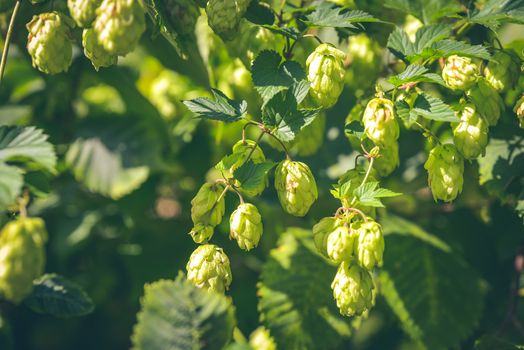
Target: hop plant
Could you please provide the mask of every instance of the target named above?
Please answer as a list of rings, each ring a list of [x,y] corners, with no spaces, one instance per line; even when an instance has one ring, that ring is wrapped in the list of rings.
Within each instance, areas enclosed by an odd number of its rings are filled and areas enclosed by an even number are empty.
[[[234,145],[232,149],[232,155],[238,155],[238,157],[233,159],[237,160],[229,167],[229,175],[233,175],[234,171],[244,164],[248,158],[256,164],[262,163],[266,160],[265,156],[261,148],[254,141],[250,140],[241,140]],[[239,184],[241,192],[249,196],[256,196],[263,192],[267,185],[267,177],[264,181],[260,181],[258,185],[255,187],[247,189],[242,187],[242,184]]]
[[[218,184],[205,183],[199,190],[191,202],[191,217],[195,226],[190,233],[196,243],[202,243],[207,241],[212,235],[212,230],[210,231],[208,227],[214,227],[221,222],[225,211],[225,201],[222,195],[224,188]]]
[[[195,225],[189,233],[194,241],[196,243],[200,244],[208,242],[212,237],[214,233],[214,226],[205,224],[199,222],[195,224]]]
[[[311,85],[310,94],[316,104],[325,108],[328,108],[334,105],[342,92],[344,85],[344,77],[345,73],[344,66],[345,53],[342,51],[328,44],[320,44],[306,60],[307,70],[307,77]]]
[[[250,336],[249,343],[251,347],[255,350],[276,350],[277,348],[275,341],[266,328],[262,327],[258,327]]]
[[[476,106],[477,111],[483,115],[490,126],[496,125],[501,115],[501,111],[505,108],[503,99],[485,78],[479,78],[476,85],[467,92],[467,94],[472,103]]]
[[[196,287],[216,292],[223,293],[228,289],[232,281],[232,277],[229,260],[227,256],[221,248],[211,244],[207,244],[197,247],[192,253],[186,266],[187,274],[187,279],[193,283]]]
[[[499,50],[492,56],[492,60],[487,65],[484,70],[484,74],[488,82],[499,92],[511,89],[515,84],[519,76],[519,57],[515,55],[512,51],[506,50]]]
[[[516,114],[519,121],[519,126],[522,128],[524,128],[524,95],[522,95],[516,103],[514,109],[515,114]]]
[[[55,74],[67,71],[71,65],[72,59],[72,54],[71,29],[73,25],[72,21],[62,13],[56,12],[49,12],[33,16],[32,20],[27,24],[28,36],[27,49],[32,58],[32,63],[34,67],[47,74]]]
[[[380,148],[380,156],[374,160],[373,166],[380,176],[384,177],[389,175],[398,167],[400,162],[399,157],[399,149],[398,142],[394,141],[384,147]]]
[[[289,150],[294,154],[298,154],[300,156],[305,157],[314,155],[322,145],[324,140],[325,129],[326,121],[326,116],[323,114],[321,114],[310,124],[304,127],[298,135],[289,146]]]
[[[197,20],[200,15],[199,7],[197,3],[193,0],[166,0],[163,1],[166,12],[168,16],[169,22],[176,32],[186,35],[192,34],[194,30]]]
[[[333,291],[333,295],[341,314],[347,316],[359,316],[374,306],[375,300],[374,284],[370,273],[356,264],[352,264],[345,261],[340,264],[331,286]]]
[[[82,37],[82,43],[84,48],[84,52],[85,56],[89,59],[94,67],[98,71],[102,67],[107,67],[113,65],[117,63],[118,57],[114,55],[108,53],[103,46],[99,44],[96,34],[93,29],[84,29]]]
[[[364,112],[362,120],[364,127],[366,136],[378,146],[384,146],[395,142],[399,136],[399,126],[394,114],[394,105],[392,101],[384,98],[373,98],[367,105]]]
[[[96,16],[96,11],[100,4],[101,4],[102,0],[68,0],[67,3],[69,11],[71,16],[78,26],[84,28],[88,28],[92,23]]]
[[[430,151],[429,156],[424,166],[428,173],[428,182],[435,200],[439,199],[446,202],[453,201],[462,190],[463,183],[464,159],[453,144],[446,144],[436,146]]]
[[[475,106],[471,104],[467,104],[462,110],[460,123],[454,128],[453,132],[455,145],[459,152],[467,159],[474,159],[485,154],[486,146],[488,142],[488,125],[484,117],[477,113]]]
[[[313,233],[313,238],[315,246],[319,252],[326,257],[328,257],[327,246],[328,242],[328,238],[331,233],[334,232],[338,224],[337,218],[333,217],[326,217],[321,219],[318,223],[314,225],[312,229]]]
[[[368,270],[372,269],[376,266],[382,266],[383,262],[384,240],[381,226],[376,222],[372,220],[368,220],[367,222],[358,222],[353,229],[356,230],[358,238],[358,242],[355,246],[355,255],[360,266],[361,266]]]
[[[339,189],[343,186],[349,186],[345,191],[348,195],[343,195],[339,193],[339,198],[341,202],[344,207],[355,207],[363,211],[367,215],[374,217],[376,213],[375,207],[364,206],[358,203],[352,203],[354,196],[354,191],[358,188],[365,178],[366,170],[361,167],[357,167],[348,171],[339,179],[338,184]],[[377,181],[373,173],[369,174],[367,181],[372,182]]]
[[[326,249],[327,255],[330,259],[336,263],[339,263],[343,261],[350,261],[353,255],[356,237],[356,232],[350,229],[350,225],[346,223],[337,223],[336,229],[327,236]]]
[[[475,83],[480,73],[478,65],[470,58],[456,55],[447,57],[445,65],[442,71],[442,77],[448,87],[454,90],[467,90]]]
[[[230,238],[236,240],[241,249],[248,251],[257,246],[262,235],[263,231],[263,227],[261,217],[257,208],[253,204],[247,203],[241,203],[232,214],[230,218]]]
[[[47,234],[43,220],[39,218],[33,218],[19,217],[19,218],[6,224],[0,233],[0,293],[3,298],[17,304],[27,297],[31,293],[33,286],[33,280],[37,278],[43,274],[45,265],[45,249],[44,245],[47,240]]]
[[[206,7],[206,11],[209,25],[216,34],[227,40],[232,39],[237,33],[238,26],[248,7],[251,0],[209,0]]]
[[[300,217],[305,216],[314,202],[316,201],[318,194],[316,183],[310,168],[304,163],[296,161],[285,160],[280,162],[275,171],[275,187],[281,205],[285,211],[292,215]]]
[[[113,55],[124,56],[133,51],[145,29],[145,11],[143,6],[141,0],[103,0],[96,13],[98,15],[93,23],[93,28],[97,35],[99,43],[104,47],[107,52]]]

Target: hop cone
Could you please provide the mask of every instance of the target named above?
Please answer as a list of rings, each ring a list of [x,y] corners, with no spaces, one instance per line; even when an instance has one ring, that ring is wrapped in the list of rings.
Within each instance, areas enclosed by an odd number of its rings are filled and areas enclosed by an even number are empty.
[[[33,286],[33,280],[43,274],[45,263],[45,250],[44,245],[47,240],[47,234],[43,220],[36,218],[27,218],[19,217],[19,218],[6,224],[0,233],[0,293],[3,298],[17,304],[27,297],[31,293]]]
[[[335,231],[335,230],[338,225],[338,220],[334,217],[326,217],[321,219],[318,223],[314,225],[312,230],[313,234],[314,243],[319,253],[320,253],[326,257],[328,257],[327,246],[328,242],[328,238],[331,233]]]
[[[236,240],[241,249],[248,251],[257,246],[262,235],[263,231],[263,227],[260,215],[257,208],[252,204],[248,203],[244,203],[239,205],[235,211],[232,214],[230,218],[230,238]]]
[[[195,243],[201,244],[204,243],[208,242],[210,240],[214,233],[214,226],[208,224],[204,224],[199,222],[200,223],[196,223],[192,229],[189,234],[190,234]]]
[[[357,258],[359,265],[370,271],[376,266],[382,266],[383,260],[384,244],[384,240],[381,226],[376,222],[372,220],[368,220],[370,221],[357,223],[354,228],[357,232],[358,238],[358,244],[355,244],[355,255]]]
[[[350,261],[353,255],[356,237],[356,232],[350,229],[350,225],[346,224],[339,223],[333,232],[330,233],[327,238],[327,243],[326,247],[327,255],[333,262],[339,263],[343,261]]]
[[[227,40],[232,39],[237,33],[238,26],[248,7],[251,0],[209,0],[206,9],[209,25],[216,34]]]
[[[503,50],[505,51],[498,51],[492,56],[492,60],[487,65],[484,70],[484,74],[488,82],[499,92],[511,89],[515,84],[520,74],[519,57],[517,56],[511,51]]]
[[[209,226],[213,227],[221,223],[225,210],[225,202],[224,198],[219,198],[224,189],[221,185],[215,184],[205,183],[199,190],[195,197],[191,200],[191,216],[195,226],[190,234],[191,234],[196,243],[206,242],[212,233],[212,230],[210,234]]]
[[[273,338],[270,333],[266,328],[262,327],[258,327],[250,336],[249,343],[253,350],[276,350],[277,348],[276,344]]]
[[[519,126],[522,128],[524,128],[524,95],[522,95],[519,99],[515,105],[514,110],[514,111],[516,114],[519,121]]]
[[[373,165],[375,169],[378,173],[382,177],[390,175],[399,165],[399,154],[398,143],[399,142],[395,141],[380,149],[380,157],[376,158]]]
[[[463,109],[461,113],[461,120],[453,131],[455,145],[459,152],[467,159],[474,159],[485,154],[486,146],[488,142],[488,125],[484,117],[477,113],[475,106],[471,104],[467,104]]]
[[[305,216],[318,196],[317,188],[315,180],[309,168],[305,163],[295,161],[285,160],[280,162],[275,171],[275,186],[281,205],[285,211],[292,215],[300,217]]]
[[[384,98],[374,98],[368,103],[364,112],[362,121],[364,125],[366,136],[378,146],[383,146],[395,142],[399,136],[399,127],[394,112],[394,105],[392,101]]]
[[[82,37],[82,43],[84,48],[84,52],[85,56],[89,59],[96,70],[98,71],[100,67],[107,67],[117,63],[118,57],[110,54],[105,50],[103,46],[99,44],[96,34],[93,29],[84,29]]]
[[[471,58],[462,56],[452,55],[447,58],[442,73],[442,77],[448,87],[454,90],[467,90],[475,83],[479,75],[479,69],[476,63],[473,62]]]
[[[501,115],[501,111],[505,108],[503,99],[485,78],[479,78],[477,84],[466,93],[476,107],[477,111],[484,116],[490,126],[496,125]]]
[[[31,21],[26,26],[29,33],[27,47],[28,51],[32,58],[32,63],[34,67],[47,74],[55,74],[67,71],[72,61],[72,51],[71,32],[72,24],[70,19],[63,14],[58,12],[52,12],[41,14],[33,17]]]
[[[368,271],[356,265],[352,265],[344,260],[340,265],[331,286],[333,291],[333,295],[341,314],[347,316],[357,316],[362,314],[373,307],[375,301],[374,286],[372,277]]]
[[[170,24],[177,33],[186,35],[194,32],[195,25],[197,20],[200,15],[198,4],[193,0],[163,0],[164,5],[167,15]]]
[[[97,16],[93,24],[93,28],[97,35],[99,43],[105,48],[107,52],[113,55],[124,56],[134,50],[142,34],[145,30],[145,11],[140,0],[103,0],[100,6],[97,10]]]
[[[307,69],[307,78],[311,84],[310,93],[315,103],[325,108],[333,106],[337,101],[344,87],[344,77],[345,73],[344,66],[345,53],[330,45],[326,44],[321,44],[316,48],[314,52],[310,54],[306,61]]]
[[[88,28],[96,17],[96,10],[103,0],[68,0],[67,3],[69,10],[71,16],[78,26],[85,28]]]
[[[197,287],[216,292],[222,293],[229,288],[232,278],[229,259],[222,249],[212,244],[205,244],[200,246],[192,253],[186,266],[187,272],[187,279],[194,283]]]
[[[454,200],[461,191],[463,184],[463,180],[464,162],[463,158],[453,144],[437,145],[431,150],[428,158],[424,166],[428,173],[428,182],[435,200],[439,199],[448,202]]]

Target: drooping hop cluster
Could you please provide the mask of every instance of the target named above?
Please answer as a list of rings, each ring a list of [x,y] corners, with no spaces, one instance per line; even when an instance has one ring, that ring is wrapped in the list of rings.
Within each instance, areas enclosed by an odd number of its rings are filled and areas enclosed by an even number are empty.
[[[375,302],[375,286],[371,274],[366,270],[355,264],[351,264],[345,261],[340,264],[335,277],[331,285],[336,303],[342,315],[349,316],[360,315],[372,308]]]
[[[217,34],[223,38],[228,40],[234,37],[240,22],[246,11],[251,0],[209,0],[206,7],[206,11],[209,25],[213,30]]]
[[[519,126],[522,128],[524,128],[524,95],[522,95],[519,99],[515,105],[514,110],[515,113],[519,121]]]
[[[85,56],[89,59],[94,67],[98,71],[102,67],[107,67],[116,64],[118,59],[116,55],[109,54],[105,49],[98,41],[97,35],[93,29],[84,29],[82,36],[82,44],[84,48],[84,52]]]
[[[18,304],[31,293],[33,286],[33,280],[39,277],[43,274],[45,265],[45,244],[47,240],[47,233],[43,221],[39,218],[33,218],[19,217],[19,218],[6,224],[0,233],[0,293],[1,297],[14,303]]]
[[[262,327],[259,327],[250,335],[249,344],[254,350],[276,350],[277,348],[275,341],[266,328]]]
[[[68,0],[67,3],[70,14],[73,19],[79,27],[85,28],[89,28],[93,21],[96,17],[96,9],[101,5],[102,0]]]
[[[218,184],[205,183],[199,190],[191,202],[191,216],[194,226],[190,233],[193,239],[197,243],[205,243],[211,238],[214,232],[214,227],[221,223],[225,210],[225,202],[223,194],[224,188],[222,185]]]
[[[483,116],[478,113],[476,107],[472,104],[466,104],[462,110],[460,118],[461,120],[453,130],[454,139],[454,143],[459,152],[467,159],[474,159],[485,154],[485,150],[488,142],[488,125]]]
[[[73,24],[71,20],[63,14],[58,12],[51,12],[47,13],[42,13],[33,17],[31,21],[27,24],[28,36],[27,49],[32,58],[32,63],[34,67],[47,74],[55,74],[67,71],[72,63],[72,36],[71,31]]]
[[[499,92],[511,89],[515,84],[519,76],[520,67],[519,66],[520,59],[516,56],[514,52],[509,50],[500,50],[493,55],[490,62],[487,65],[484,70],[484,74],[488,82]]]
[[[471,102],[477,107],[477,111],[483,115],[490,126],[496,125],[501,115],[501,111],[504,110],[504,101],[495,88],[484,78],[480,77],[477,82],[478,83],[467,92],[467,95]]]
[[[454,90],[467,90],[475,83],[480,73],[478,65],[470,58],[456,55],[452,55],[447,58],[442,73],[442,77],[448,87]]]
[[[442,145],[438,145],[431,150],[428,158],[424,165],[425,168],[428,172],[428,182],[435,200],[438,199],[447,202],[453,201],[462,190],[463,185],[464,159],[453,144],[446,144]]]
[[[253,204],[247,203],[241,203],[233,213],[230,218],[230,238],[236,240],[241,249],[248,251],[257,246],[259,242],[263,232],[262,218],[257,208]]]
[[[309,167],[304,163],[296,161],[286,160],[280,162],[275,171],[275,187],[281,205],[286,212],[292,215],[300,217],[305,216],[318,197],[318,193],[315,179]]]
[[[328,108],[334,105],[342,92],[344,85],[344,77],[345,73],[344,64],[344,60],[346,56],[344,52],[328,44],[321,44],[315,50],[306,60],[307,70],[307,77],[311,85],[310,94],[316,104],[324,108]]]
[[[99,42],[109,54],[121,56],[124,56],[133,51],[145,29],[145,10],[142,4],[141,0],[103,0],[96,12],[96,18],[93,23],[93,28],[98,38]]]
[[[198,247],[195,250],[191,255],[186,266],[187,274],[187,279],[200,288],[220,293],[224,293],[229,287],[232,280],[232,276],[229,259],[221,248],[211,244],[206,244]]]

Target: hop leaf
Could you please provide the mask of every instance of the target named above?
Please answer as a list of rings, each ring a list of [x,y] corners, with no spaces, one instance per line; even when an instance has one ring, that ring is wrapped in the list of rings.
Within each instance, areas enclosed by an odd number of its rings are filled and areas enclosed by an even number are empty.
[[[463,183],[464,161],[462,157],[455,146],[451,144],[437,145],[431,150],[428,158],[424,166],[428,173],[428,182],[435,200],[439,199],[448,202],[453,201],[462,190]]]
[[[499,92],[511,89],[515,84],[519,76],[520,70],[519,64],[520,60],[512,51],[506,50],[499,50],[492,56],[492,60],[487,65],[484,70],[484,74],[488,82]]]
[[[475,83],[480,73],[477,65],[471,58],[462,56],[452,55],[447,58],[442,73],[442,77],[448,87],[454,90],[467,90]]]
[[[484,117],[477,113],[475,106],[471,104],[467,104],[463,109],[461,113],[461,122],[453,129],[454,141],[456,147],[463,156],[467,159],[474,159],[485,154],[485,150],[488,142],[488,124],[484,118]]]
[[[186,266],[187,272],[187,278],[195,285],[200,288],[221,293],[228,289],[232,279],[229,259],[222,249],[214,245],[209,244],[205,244],[200,246],[192,253]]]
[[[85,28],[88,28],[96,17],[96,11],[100,4],[101,4],[102,0],[68,0],[67,3],[69,11],[71,16],[78,26]]]
[[[257,208],[253,204],[247,203],[242,203],[237,208],[232,214],[230,218],[230,238],[236,240],[240,248],[248,251],[257,246],[262,235],[263,231],[263,227],[260,215]]]
[[[331,286],[337,305],[342,315],[349,316],[361,315],[374,306],[375,300],[375,288],[372,277],[368,271],[358,266],[344,261],[340,265]]]
[[[84,49],[84,53],[86,57],[90,60],[96,70],[98,71],[100,67],[107,67],[113,65],[117,63],[118,57],[107,52],[103,46],[99,44],[97,36],[93,29],[84,29],[82,37],[82,42]]]
[[[376,222],[372,220],[368,220],[367,222],[359,222],[352,228],[357,231],[358,239],[358,244],[355,244],[355,255],[360,266],[361,266],[368,270],[372,270],[376,266],[382,266],[383,260],[384,244],[384,240],[381,226]]]
[[[226,40],[232,39],[236,34],[240,21],[245,13],[250,2],[250,0],[230,0],[226,1],[222,0],[211,0],[207,2],[206,11],[208,18],[208,22],[213,31]]]
[[[399,135],[399,128],[394,111],[394,105],[392,101],[384,98],[373,98],[367,105],[363,115],[362,121],[364,125],[366,136],[377,145],[382,146],[392,143],[398,139]]]
[[[304,163],[295,161],[283,160],[277,167],[275,171],[275,188],[277,191],[278,197],[283,208],[287,212],[292,215],[300,217],[305,216],[318,197],[318,193],[316,183],[310,168]]]

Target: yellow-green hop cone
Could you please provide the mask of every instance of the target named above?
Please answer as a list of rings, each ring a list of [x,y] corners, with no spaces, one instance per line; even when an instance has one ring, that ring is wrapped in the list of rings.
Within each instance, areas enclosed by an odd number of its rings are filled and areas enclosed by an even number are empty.
[[[314,225],[312,230],[313,232],[313,238],[315,246],[320,254],[328,258],[327,248],[327,244],[329,235],[335,230],[338,224],[338,220],[334,217],[326,217],[321,219],[318,223]]]
[[[277,348],[275,341],[268,330],[264,327],[259,327],[250,335],[249,344],[253,350],[276,350]]]
[[[103,0],[97,11],[97,16],[93,24],[93,28],[97,34],[99,43],[105,48],[108,53],[120,56],[124,56],[133,51],[138,43],[140,38],[146,27],[145,22],[145,10],[142,4],[141,0]]]
[[[383,263],[384,240],[381,226],[376,222],[372,220],[368,220],[367,222],[360,222],[354,225],[353,229],[357,231],[358,238],[358,242],[355,246],[355,255],[360,266],[361,266],[368,270],[372,270],[376,266],[380,267]]]
[[[310,169],[306,164],[298,161],[285,160],[280,162],[275,171],[275,187],[281,205],[286,212],[292,215],[299,217],[305,216],[318,197],[316,182]]]
[[[0,232],[0,296],[6,300],[18,304],[31,293],[33,286],[33,280],[39,277],[43,274],[45,265],[45,249],[44,245],[47,240],[47,234],[43,220],[39,218],[29,218],[19,217],[19,218],[6,224]]]
[[[205,183],[199,190],[191,202],[192,207],[191,210],[191,216],[194,224],[201,223],[207,226],[215,226],[221,223],[225,210],[225,203],[224,196],[220,196],[225,188],[221,185],[217,184]]]
[[[223,293],[228,289],[232,281],[232,277],[229,260],[227,256],[221,248],[215,245],[210,244],[206,244],[200,246],[192,253],[186,266],[187,274],[187,279],[199,288],[205,289],[211,291]]]
[[[328,44],[320,44],[309,56],[306,61],[307,69],[307,77],[311,85],[309,92],[315,103],[325,108],[333,106],[337,101],[344,87],[344,78],[345,72],[344,65],[345,53],[342,51]]]
[[[389,175],[398,167],[400,162],[399,157],[399,148],[398,143],[399,142],[395,141],[380,148],[380,156],[374,160],[373,166],[379,175],[380,176],[384,177]]]
[[[96,9],[101,5],[102,0],[68,0],[67,3],[70,14],[73,19],[77,25],[83,28],[88,28],[96,17]]]
[[[232,214],[230,218],[230,238],[236,240],[241,249],[248,251],[257,246],[263,233],[263,224],[258,209],[253,204],[247,203],[241,203]]]
[[[321,114],[310,124],[302,129],[298,135],[291,143],[289,146],[290,153],[296,154],[303,157],[311,156],[315,154],[322,145],[324,140],[325,129],[326,121],[326,116],[323,114]]]
[[[189,233],[195,243],[200,244],[207,243],[212,237],[214,233],[214,226],[204,224],[200,223],[196,223],[195,225]]]
[[[522,95],[516,103],[514,107],[514,111],[519,121],[519,126],[522,128],[524,128],[524,95]]]
[[[356,241],[356,232],[350,229],[349,224],[338,223],[334,231],[330,233],[327,237],[327,241],[326,250],[328,258],[334,262],[339,263],[343,261],[349,261],[352,259],[354,248]]]
[[[461,113],[461,120],[453,130],[454,140],[455,145],[459,152],[467,159],[474,159],[485,154],[485,150],[488,142],[488,126],[487,122],[482,115],[480,115],[474,105],[468,103],[463,109]]]
[[[483,115],[490,126],[496,125],[501,115],[501,111],[505,109],[504,101],[497,91],[491,85],[485,78],[479,78],[476,85],[471,88],[467,93],[468,97],[475,106],[478,112]]]
[[[372,277],[369,272],[356,264],[352,264],[344,261],[340,265],[331,286],[334,298],[341,314],[345,316],[359,316],[374,306],[375,300],[375,288]]]
[[[511,89],[517,81],[520,74],[520,59],[513,51],[505,50],[499,50],[491,58],[491,60],[484,69],[484,74],[488,82],[499,92]]]
[[[399,126],[394,113],[394,105],[391,100],[383,98],[375,98],[370,100],[365,109],[362,120],[366,136],[378,146],[383,146],[395,142],[399,136]]]
[[[453,144],[446,144],[436,146],[430,151],[429,156],[424,166],[428,173],[428,183],[433,195],[434,199],[449,202],[455,199],[462,190],[463,185],[464,159]]]
[[[71,30],[73,24],[70,18],[59,12],[49,12],[34,16],[31,21],[27,24],[28,36],[27,49],[32,58],[32,63],[34,67],[47,74],[55,74],[67,71],[71,65],[72,59],[72,53]]]
[[[470,58],[462,56],[452,55],[447,58],[442,73],[442,77],[448,87],[454,90],[468,90],[477,80],[480,73],[478,65]]]
[[[209,0],[206,7],[206,11],[209,25],[216,34],[227,40],[232,39],[237,33],[238,26],[248,7],[251,0]]]
[[[84,29],[82,37],[82,43],[84,48],[84,52],[85,56],[89,59],[94,67],[98,71],[102,67],[107,67],[113,65],[117,63],[118,57],[114,55],[108,53],[103,46],[99,44],[96,34],[93,29]]]
[[[262,150],[254,141],[250,140],[240,140],[233,146],[232,151],[232,155],[238,155],[236,162],[230,167],[229,171],[231,176],[235,170],[242,166],[248,158],[255,164],[263,163],[266,159]],[[267,186],[268,182],[267,178],[262,181],[255,187],[248,189],[239,184],[239,188],[241,192],[251,197],[256,196],[263,192]]]

